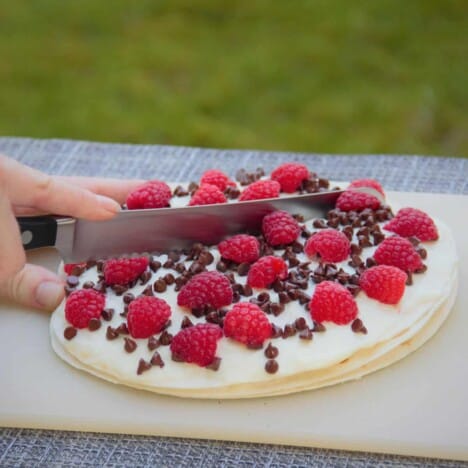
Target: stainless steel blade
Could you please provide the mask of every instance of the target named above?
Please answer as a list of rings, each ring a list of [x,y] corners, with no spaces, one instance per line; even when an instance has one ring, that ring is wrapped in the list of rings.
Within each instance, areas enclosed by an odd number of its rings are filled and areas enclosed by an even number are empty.
[[[76,262],[139,252],[161,252],[188,247],[195,242],[200,242],[206,245],[214,245],[227,236],[242,232],[259,232],[262,219],[266,214],[276,210],[282,210],[303,215],[307,219],[321,217],[335,205],[336,200],[342,191],[336,190],[311,194],[298,195],[279,198],[191,207],[123,211],[108,221],[92,221],[68,219],[60,220],[56,245],[66,262]],[[363,189],[369,193],[376,194],[374,190]]]

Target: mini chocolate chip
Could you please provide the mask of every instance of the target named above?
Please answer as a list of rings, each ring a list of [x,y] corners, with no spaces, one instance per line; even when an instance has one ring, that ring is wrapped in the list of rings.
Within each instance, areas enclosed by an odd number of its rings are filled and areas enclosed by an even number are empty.
[[[312,331],[315,332],[319,332],[319,333],[327,331],[324,325],[322,323],[314,321],[314,326]]]
[[[129,333],[128,328],[126,323],[122,323],[114,330],[119,334],[127,334]]]
[[[181,324],[181,328],[187,328],[193,326],[193,322],[191,321],[189,317],[185,316],[182,321]]]
[[[172,341],[173,337],[171,334],[166,331],[163,331],[160,336],[159,339],[161,345],[166,346],[170,345]]]
[[[156,280],[153,285],[155,292],[162,293],[166,291],[167,287],[166,282],[164,281],[165,280],[161,278],[157,280]]]
[[[174,190],[173,195],[179,197],[187,196],[189,193],[180,185],[178,185]]]
[[[77,333],[77,329],[71,326],[68,327],[64,329],[64,338],[68,340],[70,340],[74,338],[75,337]]]
[[[284,304],[290,302],[291,300],[289,297],[287,292],[279,292],[278,295],[278,299],[281,304]]]
[[[414,271],[415,274],[419,274],[423,273],[427,270],[427,266],[423,264],[423,265],[415,270]]]
[[[299,265],[300,264],[300,260],[295,257],[290,257],[288,260],[288,264],[290,268],[293,268]]]
[[[427,253],[426,249],[420,247],[416,249],[417,252],[421,258],[422,259],[426,259],[427,257]]]
[[[137,375],[141,375],[144,372],[148,370],[152,367],[152,364],[148,362],[141,358],[139,361],[137,371]]]
[[[361,290],[359,286],[358,285],[350,284],[345,287],[349,290],[348,291],[353,295],[353,297],[357,296],[357,295],[360,291]]]
[[[322,219],[317,219],[313,221],[313,227],[317,229],[323,229],[327,227],[326,221]]]
[[[241,263],[240,263],[237,269],[237,274],[238,272],[239,276],[246,276],[248,272],[250,269],[250,264],[245,262]]]
[[[140,276],[140,284],[144,285],[145,284],[151,279],[152,275],[153,274],[149,271],[144,271]]]
[[[227,186],[224,192],[225,196],[229,199],[235,199],[239,197],[240,195],[240,191],[237,187]]]
[[[133,340],[129,338],[125,337],[127,338],[124,338],[125,343],[124,348],[126,352],[130,353],[134,352],[137,347],[137,343]]]
[[[75,288],[79,283],[79,279],[77,276],[71,275],[67,277],[66,282],[70,287]]]
[[[153,350],[159,347],[161,343],[159,341],[155,336],[150,336],[148,339],[147,345],[148,349],[152,351]]]
[[[150,269],[154,272],[155,272],[160,269],[162,265],[161,262],[153,260],[149,264]]]
[[[106,286],[104,282],[102,281],[98,281],[98,283],[92,288],[95,290],[99,292],[104,293],[106,292]]]
[[[164,276],[164,280],[167,285],[172,285],[175,281],[175,277],[170,273],[169,273]]]
[[[172,267],[176,264],[175,263],[173,260],[169,259],[168,259],[162,266],[167,269],[174,268]]]
[[[377,233],[373,233],[374,245],[378,245],[385,239],[385,235],[382,233],[381,233],[375,232]]]
[[[411,286],[413,284],[412,273],[410,272],[406,272],[407,276],[406,282],[404,283],[408,286]]]
[[[170,251],[167,255],[168,255],[168,259],[172,260],[173,262],[177,262],[179,261],[181,256],[179,252],[172,250],[174,251]]]
[[[219,260],[216,265],[217,272],[218,271],[223,273],[226,272],[228,270],[228,266],[227,263],[222,260]]]
[[[278,338],[282,336],[282,328],[278,326],[277,325],[272,323],[271,325],[272,331],[272,338]]]
[[[195,182],[191,181],[188,186],[188,190],[191,195],[199,188],[199,185]]]
[[[248,343],[247,346],[248,349],[254,350],[258,350],[263,348],[263,344],[261,343]]]
[[[108,340],[112,340],[116,339],[119,335],[119,334],[115,329],[110,326],[108,326],[106,332],[106,337]]]
[[[221,363],[221,358],[217,357],[214,357],[213,361],[208,365],[206,367],[207,369],[215,371],[218,371]]]
[[[214,260],[214,256],[212,254],[209,250],[203,250],[200,254],[198,261],[204,265],[208,265],[212,264]]]
[[[412,236],[407,238],[411,244],[415,247],[417,247],[418,246],[420,242],[419,238]]]
[[[135,299],[135,297],[132,293],[128,292],[123,295],[123,301],[125,304],[129,304],[131,302]]]
[[[368,257],[366,260],[365,264],[367,268],[370,268],[376,265],[377,265],[377,263],[373,257]]]
[[[189,268],[190,273],[191,273],[194,275],[202,272],[206,270],[205,266],[199,262],[198,261],[194,261]],[[170,284],[169,282],[168,284]]]
[[[147,285],[149,286],[146,286],[144,290],[143,290],[141,294],[147,296],[154,296],[153,289],[151,285]]]
[[[113,285],[111,288],[115,293],[118,296],[120,296],[128,290],[129,289],[125,286],[121,285],[116,284],[118,285]]]
[[[253,295],[253,291],[251,286],[247,284],[245,285],[244,285],[242,289],[242,293],[241,294],[246,297],[249,297]]]
[[[264,352],[265,356],[270,359],[273,359],[277,357],[279,353],[279,351],[277,347],[273,346],[271,342],[270,342]]]
[[[300,317],[295,320],[294,325],[296,329],[301,331],[307,328],[307,323],[304,317]]]
[[[153,366],[157,366],[161,368],[164,367],[165,364],[160,355],[159,352],[155,351],[150,361]]]
[[[272,303],[269,304],[269,312],[276,316],[280,315],[284,310],[285,308],[284,304],[272,302]]]
[[[273,374],[277,372],[279,367],[279,366],[276,360],[272,359],[268,359],[265,365],[265,369],[267,373]]]
[[[82,287],[85,289],[90,289],[94,287],[95,285],[96,284],[92,281],[86,281],[83,285]]]
[[[181,274],[186,272],[186,268],[184,264],[184,263],[180,262],[182,263],[177,263],[174,267],[175,271]]]
[[[91,318],[89,321],[88,325],[88,329],[91,331],[95,331],[99,329],[101,326],[101,321],[97,318]]]
[[[232,301],[234,303],[236,303],[240,301],[240,294],[237,292],[233,292],[233,296]]]
[[[287,338],[295,335],[296,333],[296,328],[293,326],[295,325],[287,324],[284,327],[282,335],[283,338]]]
[[[362,248],[358,245],[354,243],[351,243],[350,247],[352,256],[353,255],[360,255],[362,252]]]
[[[354,333],[358,333],[367,334],[367,330],[363,323],[361,319],[358,318],[354,320],[351,325],[351,328]]]
[[[101,311],[101,316],[105,321],[109,321],[112,320],[115,310],[111,308],[106,308]]]
[[[98,260],[96,263],[96,267],[98,272],[102,272],[105,264],[105,261],[103,260]]]
[[[219,317],[217,311],[212,311],[206,315],[205,320],[210,323],[218,324],[219,322]]]

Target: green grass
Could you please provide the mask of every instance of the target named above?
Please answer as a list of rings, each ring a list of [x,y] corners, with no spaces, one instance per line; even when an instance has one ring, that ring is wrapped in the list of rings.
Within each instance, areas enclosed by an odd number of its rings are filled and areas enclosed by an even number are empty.
[[[0,135],[71,138],[109,141],[316,152],[364,153],[411,153],[468,156],[468,82],[468,8],[465,0],[365,0],[357,2],[325,0],[242,0],[233,2],[166,0],[113,1],[85,0],[0,0]]]

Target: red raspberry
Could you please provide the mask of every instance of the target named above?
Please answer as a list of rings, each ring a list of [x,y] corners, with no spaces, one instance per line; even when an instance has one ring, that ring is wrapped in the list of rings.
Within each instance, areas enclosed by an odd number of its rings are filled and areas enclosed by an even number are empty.
[[[350,323],[356,318],[358,311],[357,305],[351,293],[341,284],[330,281],[323,281],[316,286],[314,293],[309,304],[309,309],[313,320],[318,322],[329,321],[333,322],[339,325],[344,325]]]
[[[260,246],[258,240],[253,236],[242,234],[238,234],[219,243],[218,250],[223,258],[239,263],[251,263],[257,260],[260,255]]]
[[[342,211],[361,211],[367,208],[376,209],[380,208],[380,202],[375,196],[369,195],[365,193],[349,190],[342,193],[338,198],[336,203],[336,207]]]
[[[71,263],[69,264],[65,264],[64,266],[64,270],[67,275],[71,275],[73,274],[73,270],[75,267],[79,267],[81,268],[86,266],[86,263]]]
[[[133,338],[147,338],[160,332],[171,316],[171,311],[170,307],[164,300],[150,296],[143,296],[131,301],[128,307],[127,323],[129,332]]]
[[[317,232],[308,239],[305,245],[304,250],[309,257],[313,257],[315,254],[319,254],[322,260],[326,262],[338,262],[343,261],[350,255],[350,242],[346,236],[346,235],[339,231],[332,229],[325,229]]]
[[[138,209],[147,209],[168,207],[172,195],[170,187],[164,182],[156,180],[145,183],[136,189],[129,194],[126,201],[127,206],[129,210]]]
[[[239,201],[257,200],[260,199],[275,198],[279,197],[280,191],[280,185],[278,182],[270,180],[259,180],[249,185],[241,194],[239,198]]]
[[[380,193],[384,196],[385,196],[385,194],[383,188],[379,182],[377,180],[373,179],[356,179],[358,180],[353,180],[350,184],[348,188],[365,187],[369,187],[374,189]]]
[[[207,306],[211,306],[216,309],[226,306],[232,303],[233,293],[229,279],[224,274],[215,271],[200,273],[192,277],[181,289],[177,297],[177,302],[179,306],[187,307],[191,309]]]
[[[432,241],[438,239],[438,230],[433,220],[423,211],[410,207],[399,210],[396,216],[388,223],[384,227],[385,230],[394,232],[395,233],[402,237],[409,237],[414,236],[423,241]]]
[[[281,258],[273,256],[264,256],[254,263],[249,270],[247,278],[247,283],[252,287],[261,288],[265,288],[272,284],[277,279],[285,279],[288,273],[288,269],[285,261]]]
[[[129,258],[111,259],[106,261],[103,269],[105,282],[108,285],[127,285],[135,280],[145,271],[149,264],[148,257],[136,257],[134,258]]]
[[[359,282],[359,286],[364,290],[368,297],[375,299],[386,304],[397,304],[404,294],[407,277],[406,273],[395,266],[379,265],[370,268],[361,274]]]
[[[213,170],[208,170],[204,172],[202,176],[200,181],[200,185],[207,184],[213,185],[218,187],[222,192],[229,186],[236,186],[235,182],[231,180],[228,176],[221,171],[216,169],[211,169]]]
[[[73,326],[80,329],[85,328],[88,326],[90,319],[95,318],[100,318],[101,312],[105,306],[105,296],[93,289],[83,289],[72,292],[67,298],[65,306],[65,317]]]
[[[283,245],[290,244],[296,240],[300,233],[300,227],[297,221],[288,213],[284,211],[276,211],[264,216],[262,223],[262,232],[268,244],[272,246]]]
[[[378,246],[374,254],[374,258],[377,264],[394,266],[399,268],[404,271],[408,271],[412,272],[424,266],[423,265],[422,260],[409,240],[398,236],[393,236],[385,239]]]
[[[174,360],[190,363],[194,363],[202,367],[205,367],[211,364],[215,358],[217,346],[217,342],[223,335],[221,328],[216,325],[208,323],[199,324],[180,330],[173,338],[170,347],[172,354]]]
[[[272,334],[272,329],[271,324],[267,316],[257,305],[246,302],[241,302],[234,305],[232,309],[226,315],[224,321],[224,335],[251,347],[261,347],[266,339],[270,338]]]
[[[196,191],[190,199],[189,206],[214,204],[225,203],[228,201],[222,191],[215,185],[207,184],[202,184]]]
[[[279,166],[273,171],[271,175],[271,179],[276,181],[280,183],[282,191],[288,193],[292,193],[296,191],[304,180],[308,179],[309,175],[309,171],[305,165],[297,163],[284,163]]]

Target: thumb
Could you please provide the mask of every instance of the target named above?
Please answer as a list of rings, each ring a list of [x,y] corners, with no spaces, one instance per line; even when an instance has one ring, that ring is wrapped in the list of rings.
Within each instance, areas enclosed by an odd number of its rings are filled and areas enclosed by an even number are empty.
[[[48,270],[42,267],[34,265],[27,264],[14,275],[0,283],[0,297],[9,299],[16,303],[29,307],[47,310],[52,310],[59,305],[64,296],[64,284],[58,277]]]

